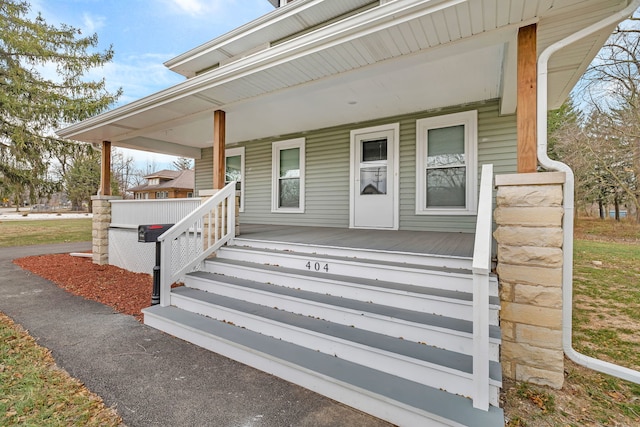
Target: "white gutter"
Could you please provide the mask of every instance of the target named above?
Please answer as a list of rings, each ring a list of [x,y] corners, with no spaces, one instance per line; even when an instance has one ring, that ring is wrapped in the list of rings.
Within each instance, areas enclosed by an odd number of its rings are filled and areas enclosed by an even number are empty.
[[[549,159],[547,151],[547,106],[548,62],[550,57],[559,50],[581,39],[605,28],[616,24],[632,15],[640,5],[640,0],[632,0],[630,4],[623,10],[567,37],[551,45],[542,52],[538,60],[537,105],[537,131],[538,139],[537,154],[539,162],[544,168],[559,171],[566,172],[566,182],[564,188],[564,210],[563,227],[564,231],[563,284],[563,345],[565,354],[573,361],[588,368],[636,383],[640,384],[640,372],[587,356],[576,351],[572,346],[572,313],[573,291],[573,239],[574,203],[574,174],[570,167],[563,163]]]

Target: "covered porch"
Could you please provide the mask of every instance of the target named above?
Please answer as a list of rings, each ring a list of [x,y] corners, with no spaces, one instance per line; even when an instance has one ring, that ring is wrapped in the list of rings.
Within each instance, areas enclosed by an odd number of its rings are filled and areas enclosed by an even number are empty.
[[[539,51],[584,24],[575,15],[574,8],[593,9],[587,21],[595,21],[619,4],[613,1],[552,2],[539,0],[497,8],[495,1],[420,1],[395,2],[362,0],[305,1],[293,2],[242,28],[242,38],[233,33],[219,37],[168,62],[169,68],[188,77],[181,84],[60,131],[61,136],[103,144],[105,156],[111,145],[193,158],[202,162],[197,172],[198,190],[224,187],[225,149],[267,138],[285,136],[338,126],[494,100],[498,100],[500,117],[517,116],[517,133],[510,138],[516,149],[518,173],[536,171],[535,141],[536,137],[536,60]],[[595,52],[592,47],[605,38],[611,31],[602,31],[587,38],[583,43],[565,47],[562,60],[554,58],[549,65],[548,105],[552,108],[559,107]],[[103,158],[103,183],[100,195],[108,196],[109,159]],[[499,173],[514,173],[516,159],[509,158]]]

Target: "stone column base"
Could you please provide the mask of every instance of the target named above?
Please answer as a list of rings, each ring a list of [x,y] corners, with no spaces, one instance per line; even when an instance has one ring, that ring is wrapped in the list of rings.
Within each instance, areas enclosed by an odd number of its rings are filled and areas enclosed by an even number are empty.
[[[562,226],[564,173],[553,172],[496,176],[497,195],[494,215],[497,226],[494,236],[498,244],[498,272],[500,287],[502,343],[501,360],[504,376],[512,379],[561,388],[564,381],[564,356],[562,338],[562,292],[563,236]]]
[[[111,200],[118,200],[122,198],[118,196],[104,196],[98,195],[91,197],[93,218],[92,223],[92,241],[93,263],[101,265],[105,265],[109,264],[109,229],[111,221]]]

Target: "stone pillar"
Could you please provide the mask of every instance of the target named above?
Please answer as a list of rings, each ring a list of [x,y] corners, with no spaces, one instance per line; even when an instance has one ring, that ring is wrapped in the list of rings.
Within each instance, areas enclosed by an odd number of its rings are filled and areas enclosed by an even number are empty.
[[[496,176],[497,197],[494,216],[497,226],[494,236],[498,245],[498,272],[500,286],[502,343],[501,361],[504,377],[561,389],[564,379],[564,358],[562,338],[562,296],[563,234],[562,225],[564,172],[505,175]]]
[[[98,195],[92,197],[92,211],[93,215],[92,226],[92,243],[93,263],[101,265],[105,265],[109,264],[109,229],[111,221],[111,200],[122,198],[118,196],[104,196]]]

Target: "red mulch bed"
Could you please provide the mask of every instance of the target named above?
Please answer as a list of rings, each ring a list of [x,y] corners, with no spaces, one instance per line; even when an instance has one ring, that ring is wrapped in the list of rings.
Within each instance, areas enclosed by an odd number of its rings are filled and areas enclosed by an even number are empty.
[[[50,255],[35,256],[17,259],[13,261],[17,265],[55,283],[60,287],[73,294],[108,305],[119,312],[132,315],[141,322],[143,317],[141,310],[150,306],[152,290],[152,276],[148,274],[130,272],[114,266],[93,264],[91,258],[75,257],[68,254],[54,254]]]

